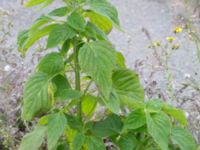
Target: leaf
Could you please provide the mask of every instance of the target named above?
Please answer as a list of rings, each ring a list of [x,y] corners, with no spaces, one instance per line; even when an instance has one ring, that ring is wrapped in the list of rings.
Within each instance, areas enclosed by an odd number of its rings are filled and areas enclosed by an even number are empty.
[[[105,17],[114,23],[114,25],[118,27],[118,29],[120,25],[118,17],[118,13],[116,9],[112,4],[105,0],[88,0],[87,2],[90,7],[89,9],[95,12],[96,13],[101,15]]]
[[[85,20],[84,19],[81,15],[81,14],[75,11],[68,17],[68,24],[74,29],[79,31],[83,31],[85,27],[86,23],[85,25]]]
[[[124,125],[123,130],[130,129],[136,129],[141,127],[145,125],[146,123],[146,118],[145,113],[143,109],[137,109],[133,111],[125,118],[124,123]]]
[[[69,8],[67,7],[61,7],[59,8],[58,8],[52,11],[47,15],[51,16],[55,16],[60,17],[66,16],[69,11]]]
[[[126,68],[125,59],[122,53],[121,52],[117,52],[117,66],[120,68]]]
[[[69,39],[65,41],[61,49],[59,50],[63,57],[66,57],[67,54],[70,49],[71,44],[70,46],[71,42],[71,40]]]
[[[142,101],[134,100],[136,99],[123,95],[119,95],[121,104],[122,105],[128,106],[128,108],[134,109],[141,108],[145,108],[145,103]]]
[[[81,150],[82,147],[85,141],[85,136],[83,134],[79,133],[77,133],[73,141],[73,145],[72,143],[73,147],[73,150]]]
[[[120,100],[115,90],[111,90],[113,91],[111,92],[109,100],[105,100],[105,102],[107,106],[110,111],[116,114],[118,114],[120,110]]]
[[[70,115],[67,114],[66,116],[67,118],[67,122],[70,128],[75,130],[81,132],[83,128],[83,124],[82,123],[77,117]]]
[[[108,116],[106,119],[98,122],[94,123],[94,125],[91,131],[95,136],[100,137],[109,137],[120,133],[122,128],[122,124],[121,120],[119,116],[113,114],[113,115]]]
[[[163,107],[163,102],[159,100],[148,100],[146,104],[146,109],[147,107],[148,111],[153,113],[161,111]]]
[[[152,114],[146,113],[146,119],[148,132],[152,137],[157,144],[158,144],[161,149],[162,150],[168,150],[169,134],[170,136],[171,126],[170,121],[168,117],[165,113],[161,112],[160,113]]]
[[[102,42],[98,41],[96,42],[92,42],[84,44],[83,47],[81,47],[79,54],[80,65],[83,71],[91,76],[104,96],[108,97],[110,93],[112,88],[112,81],[111,79],[112,75],[112,71],[114,68],[116,61],[116,53],[114,49],[109,43],[101,41]]]
[[[191,134],[185,129],[177,127],[178,128],[173,128],[172,130],[171,139],[173,143],[178,145],[179,146],[181,150],[196,150],[197,148],[194,140]]]
[[[49,97],[48,91],[48,87],[49,79],[48,75],[47,75],[43,73],[35,73],[35,74],[31,76],[25,84],[23,102],[24,106],[23,104],[22,118],[25,120],[29,121],[37,114],[41,112],[43,112],[47,110],[51,107],[51,101]]]
[[[165,105],[163,109],[163,111],[170,115],[180,122],[180,123],[186,127],[187,125],[187,119],[186,119],[184,111],[180,109],[172,107],[173,106],[169,106]]]
[[[60,24],[58,25],[50,32],[47,43],[47,48],[51,48],[55,47],[61,43],[62,42],[68,39],[70,39],[74,37],[76,33],[69,25],[65,24]]]
[[[41,16],[33,22],[32,26],[31,26],[30,30],[33,30],[34,33],[34,30],[37,30],[44,25],[49,24],[47,23],[52,23],[54,20],[51,18],[47,16],[43,15]]]
[[[37,69],[41,72],[46,73],[50,75],[52,75],[60,73],[60,72],[64,71],[64,63],[63,58],[60,54],[56,52],[51,52],[53,53],[48,54],[40,60],[39,64],[37,65]]]
[[[118,69],[114,71],[112,76],[113,86],[113,87],[117,92],[120,96],[126,96],[138,101],[144,101],[144,90],[141,85],[137,74],[134,72],[128,69]]]
[[[47,140],[48,150],[53,150],[53,147],[54,149],[59,139],[64,132],[67,121],[65,115],[61,112],[58,113],[53,115],[52,115],[50,120],[49,120],[47,128],[48,128],[47,131]]]
[[[57,95],[57,99],[60,100],[65,100],[76,99],[80,98],[82,94],[78,91],[77,90],[67,89],[63,89],[59,91],[59,95]]]
[[[135,136],[129,133],[128,135],[128,133],[126,134],[121,135],[119,141],[118,140],[118,145],[120,149],[121,150],[135,150],[135,149],[137,146],[138,142]]]
[[[28,34],[29,30],[24,30],[20,32],[17,39],[18,49],[20,51],[22,51],[24,45],[28,38]]]
[[[34,6],[39,5],[45,2],[47,0],[30,0],[23,5],[26,7],[30,7]]]
[[[34,130],[33,131],[29,133],[24,136],[20,145],[19,150],[38,150],[43,142],[46,134],[46,127],[42,126],[36,126]]]
[[[107,34],[109,34],[111,32],[112,28],[112,22],[108,19],[107,18],[92,11],[87,11],[89,12],[85,12],[85,17],[88,17],[89,18],[91,23],[95,25],[102,30]]]
[[[94,113],[95,109],[97,105],[97,98],[91,95],[86,95],[82,97],[82,101],[81,106],[82,104],[82,110],[85,116],[89,118],[91,118]]]
[[[90,136],[88,136],[86,140],[86,143],[88,150],[106,150],[105,145],[102,140],[102,139],[96,137]]]

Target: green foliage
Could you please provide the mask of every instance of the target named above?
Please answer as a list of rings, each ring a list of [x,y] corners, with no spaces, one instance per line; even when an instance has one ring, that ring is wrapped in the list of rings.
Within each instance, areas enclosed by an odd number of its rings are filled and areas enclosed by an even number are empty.
[[[35,42],[44,37],[47,37],[47,52],[51,47],[55,52],[47,53],[39,62],[34,73],[27,81],[24,88],[22,118],[26,121],[37,120],[38,124],[34,130],[26,135],[22,140],[19,150],[39,150],[42,144],[46,145],[48,150],[106,150],[106,145],[105,141],[110,141],[113,145],[113,150],[117,149],[124,150],[166,150],[170,149],[191,150],[196,150],[196,146],[192,136],[186,131],[187,121],[183,111],[168,105],[160,100],[145,100],[144,90],[140,83],[139,78],[136,72],[126,68],[124,56],[114,48],[107,38],[113,27],[120,28],[117,11],[113,5],[107,0],[63,0],[64,6],[56,9],[47,14],[40,17],[34,22],[30,29],[20,32],[18,39],[19,50],[24,57],[27,51]],[[54,0],[30,0],[24,5],[28,7],[39,5],[43,8],[52,3]],[[76,77],[69,80],[68,77],[72,71]],[[125,109],[129,113],[123,113]],[[105,111],[101,110],[102,106]]]

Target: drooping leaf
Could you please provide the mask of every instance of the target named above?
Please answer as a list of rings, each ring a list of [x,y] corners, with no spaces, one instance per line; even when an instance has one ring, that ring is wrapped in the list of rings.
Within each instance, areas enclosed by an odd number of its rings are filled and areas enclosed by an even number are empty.
[[[75,11],[68,17],[68,24],[74,29],[79,31],[83,31],[85,27],[86,23],[85,25],[85,21],[81,14]]]
[[[74,37],[76,33],[69,25],[65,24],[60,24],[58,25],[50,32],[47,43],[47,48],[52,48],[57,46],[62,42],[68,39],[70,39]]]
[[[53,52],[49,54],[48,54],[40,60],[39,65],[38,63],[37,69],[41,72],[51,75],[57,74],[63,71],[64,71],[64,63],[63,58],[59,53]]]
[[[163,111],[172,116],[173,117],[182,124],[182,125],[187,126],[187,121],[184,111],[180,109],[172,107],[173,106],[169,106],[165,105],[163,109]]]
[[[48,129],[44,126],[36,126],[36,127],[33,131],[29,133],[24,136],[20,145],[19,150],[38,150],[43,142],[46,135],[46,130]]]
[[[102,137],[109,137],[114,135],[119,134],[122,128],[122,124],[121,120],[119,116],[113,114],[113,115],[108,116],[106,119],[98,122],[94,123],[94,125],[91,131],[95,136]]]
[[[187,130],[182,128],[176,127],[177,128],[173,128],[171,132],[171,139],[173,143],[178,145],[179,146],[181,150],[197,150],[197,148],[194,140],[192,136]]]
[[[141,85],[137,74],[134,72],[128,69],[118,69],[114,71],[112,76],[113,86],[113,87],[117,92],[120,96],[124,96],[129,97],[135,100],[140,101],[144,101],[144,90]]]
[[[88,136],[86,140],[86,143],[88,150],[106,150],[105,145],[103,142],[104,141],[100,138],[95,137],[91,136]]]
[[[81,47],[79,54],[80,65],[83,71],[91,76],[95,82],[102,93],[104,95],[105,95],[107,98],[110,93],[112,88],[112,78],[111,80],[112,75],[112,71],[114,68],[116,61],[116,53],[114,49],[109,43],[97,41],[98,42],[91,42],[83,45],[85,46]]]
[[[145,125],[146,123],[146,118],[145,113],[143,109],[137,109],[132,112],[125,118],[123,130],[130,129],[136,129],[141,127]]]
[[[81,150],[82,147],[85,141],[85,136],[83,134],[79,133],[77,133],[73,141],[73,150]]]
[[[135,136],[131,134],[126,133],[126,134],[121,135],[119,141],[117,143],[120,149],[121,150],[134,150],[137,146],[138,142]]]
[[[47,15],[51,16],[55,16],[60,17],[66,16],[69,11],[69,8],[67,7],[61,7],[59,8],[58,8],[52,11]]]
[[[89,11],[85,13],[85,17],[88,17],[89,18],[91,23],[95,25],[107,34],[109,34],[111,32],[112,28],[112,22],[108,19],[107,18],[96,13],[92,11]]]
[[[97,105],[97,98],[94,96],[90,95],[86,95],[81,98],[82,100],[82,110],[85,116],[89,117],[88,118],[92,117],[93,114]]]
[[[47,140],[48,150],[53,150],[53,147],[54,149],[59,139],[64,132],[67,121],[65,115],[63,113],[59,112],[60,113],[57,113],[51,116],[51,118],[48,123],[47,130]]]
[[[35,73],[34,75],[29,78],[25,85],[24,91],[23,104],[22,118],[29,121],[30,120],[37,114],[44,111],[48,110],[51,106],[51,101],[48,92],[48,90],[49,76],[43,73]]]
[[[118,13],[116,9],[111,3],[106,0],[88,0],[87,2],[90,7],[89,9],[95,12],[96,13],[101,15],[105,17],[114,23],[115,26],[119,27],[120,25],[118,17]]]
[[[152,137],[157,144],[158,144],[161,149],[162,150],[168,150],[169,134],[170,136],[171,126],[170,121],[168,117],[165,113],[161,112],[158,112],[160,113],[152,114],[146,113],[146,119],[148,132]]]

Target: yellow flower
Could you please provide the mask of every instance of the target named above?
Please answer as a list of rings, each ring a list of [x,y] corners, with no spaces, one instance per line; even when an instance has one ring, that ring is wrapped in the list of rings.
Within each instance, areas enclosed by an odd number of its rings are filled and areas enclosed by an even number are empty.
[[[175,35],[177,33],[183,32],[181,31],[184,30],[180,27],[176,27],[174,30]]]
[[[166,40],[171,43],[176,39],[173,37],[166,37]]]

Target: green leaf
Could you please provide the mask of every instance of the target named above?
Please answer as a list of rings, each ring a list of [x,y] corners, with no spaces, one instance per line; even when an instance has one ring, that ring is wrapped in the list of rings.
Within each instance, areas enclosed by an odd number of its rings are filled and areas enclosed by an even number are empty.
[[[136,109],[127,116],[124,121],[124,125],[123,130],[130,129],[136,129],[141,127],[145,125],[146,123],[146,118],[145,113],[143,109]]]
[[[113,114],[113,115],[108,116],[106,119],[98,122],[94,123],[94,125],[91,131],[95,136],[102,137],[109,137],[120,133],[122,128],[122,124],[121,120],[119,116]]]
[[[114,49],[109,43],[97,41],[98,42],[92,42],[84,44],[83,48],[82,46],[79,53],[79,55],[80,65],[83,71],[91,76],[104,96],[108,97],[111,91],[112,87],[112,78],[111,80],[112,74],[112,70],[113,70],[116,63],[116,53]]]
[[[112,76],[113,84],[113,88],[116,89],[117,93],[121,96],[126,96],[139,101],[144,101],[144,90],[141,85],[137,74],[134,72],[128,69],[118,69],[114,71]]]
[[[73,145],[73,150],[81,150],[82,147],[85,141],[85,136],[83,134],[79,133],[77,133],[73,141],[72,147]]]
[[[46,24],[51,23],[54,21],[53,19],[47,16],[43,15],[41,16],[33,22],[33,23],[30,29],[31,30],[34,32],[34,30],[37,30],[41,27]]]
[[[66,40],[62,46],[63,47],[59,50],[63,57],[66,57],[67,54],[70,49],[71,44],[70,46],[71,42],[71,40],[69,39],[67,40]]]
[[[48,90],[49,76],[43,73],[35,73],[35,74],[31,76],[28,80],[25,85],[24,91],[23,104],[22,118],[25,120],[29,121],[30,120],[37,114],[41,112],[43,112],[47,110],[51,107],[51,101],[49,97]]]
[[[59,95],[57,95],[57,99],[60,100],[67,100],[76,99],[80,98],[82,94],[78,91],[77,90],[67,89],[63,89],[59,91]]]
[[[136,99],[123,95],[119,95],[120,99],[121,105],[123,105],[127,106],[132,109],[143,108],[145,108],[145,103],[142,101],[134,100]]]
[[[197,150],[197,148],[194,140],[191,134],[185,129],[177,127],[178,128],[173,128],[172,131],[171,135],[171,139],[173,143],[178,145],[179,146],[181,150]]]
[[[163,109],[163,111],[170,115],[180,122],[180,123],[186,127],[187,125],[187,119],[186,119],[184,111],[180,109],[172,107],[173,106],[169,106],[165,105]]]
[[[77,117],[70,115],[67,114],[66,116],[67,118],[67,122],[71,129],[81,132],[83,128],[83,124],[82,123]]]
[[[118,145],[120,149],[121,150],[135,150],[135,149],[137,146],[138,142],[135,136],[131,134],[127,134],[129,133],[121,135],[119,141],[118,140]]]
[[[106,0],[88,0],[87,2],[90,7],[89,9],[95,12],[96,13],[101,15],[105,17],[114,23],[115,26],[119,27],[120,25],[118,17],[118,13],[115,7],[110,3]]]
[[[23,47],[29,36],[28,35],[29,30],[24,30],[20,32],[19,31],[18,39],[17,37],[18,50],[21,51],[22,51]]]
[[[55,114],[51,116],[51,118],[48,123],[47,130],[47,140],[48,150],[53,150],[53,147],[54,149],[59,139],[64,132],[67,121],[65,115],[61,112],[56,114]]]
[[[64,63],[63,58],[60,54],[56,52],[51,52],[53,53],[48,54],[40,60],[39,65],[38,63],[37,69],[41,72],[46,73],[50,75],[52,75],[57,74],[64,71]]]
[[[109,34],[111,32],[112,28],[112,22],[108,19],[107,18],[92,11],[89,11],[85,13],[85,17],[88,17],[89,18],[91,23],[95,25],[102,30],[107,34]]]
[[[47,43],[47,48],[52,48],[57,46],[62,42],[68,39],[70,39],[74,37],[76,33],[69,25],[65,24],[59,24],[50,32]]]
[[[125,59],[122,53],[121,52],[117,52],[117,66],[121,68],[126,68]]]
[[[47,0],[30,0],[23,5],[26,7],[30,7],[34,6],[39,5],[45,2]]]
[[[161,111],[163,107],[163,102],[159,100],[148,100],[146,104],[146,109],[147,107],[148,111],[153,113]]]
[[[93,113],[94,114],[95,109],[97,105],[97,98],[94,96],[90,95],[86,95],[82,97],[82,104],[81,102],[82,106],[82,110],[85,116],[89,118],[92,117]]]
[[[58,8],[52,11],[47,15],[52,16],[62,17],[67,15],[69,11],[69,8],[67,7],[61,7],[59,8]]]
[[[83,31],[85,27],[86,23],[85,25],[85,20],[84,19],[81,15],[81,14],[75,11],[68,17],[68,24],[74,29],[79,31]]]
[[[29,133],[24,136],[20,145],[19,150],[39,150],[40,147],[43,142],[46,135],[46,127],[42,126],[36,126],[36,127],[33,131]]]
[[[109,100],[105,100],[105,102],[109,110],[116,114],[118,114],[120,110],[120,100],[115,90],[111,90],[113,91],[111,92]]]
[[[100,138],[95,137],[91,136],[88,136],[86,140],[86,143],[88,150],[106,150],[105,145],[103,142],[104,141]]]
[[[160,112],[156,114],[152,114],[146,113],[146,119],[148,132],[152,137],[157,144],[158,144],[161,149],[162,150],[168,150],[169,135],[170,135],[171,130],[171,126],[170,121],[168,117],[165,113],[161,112]]]

